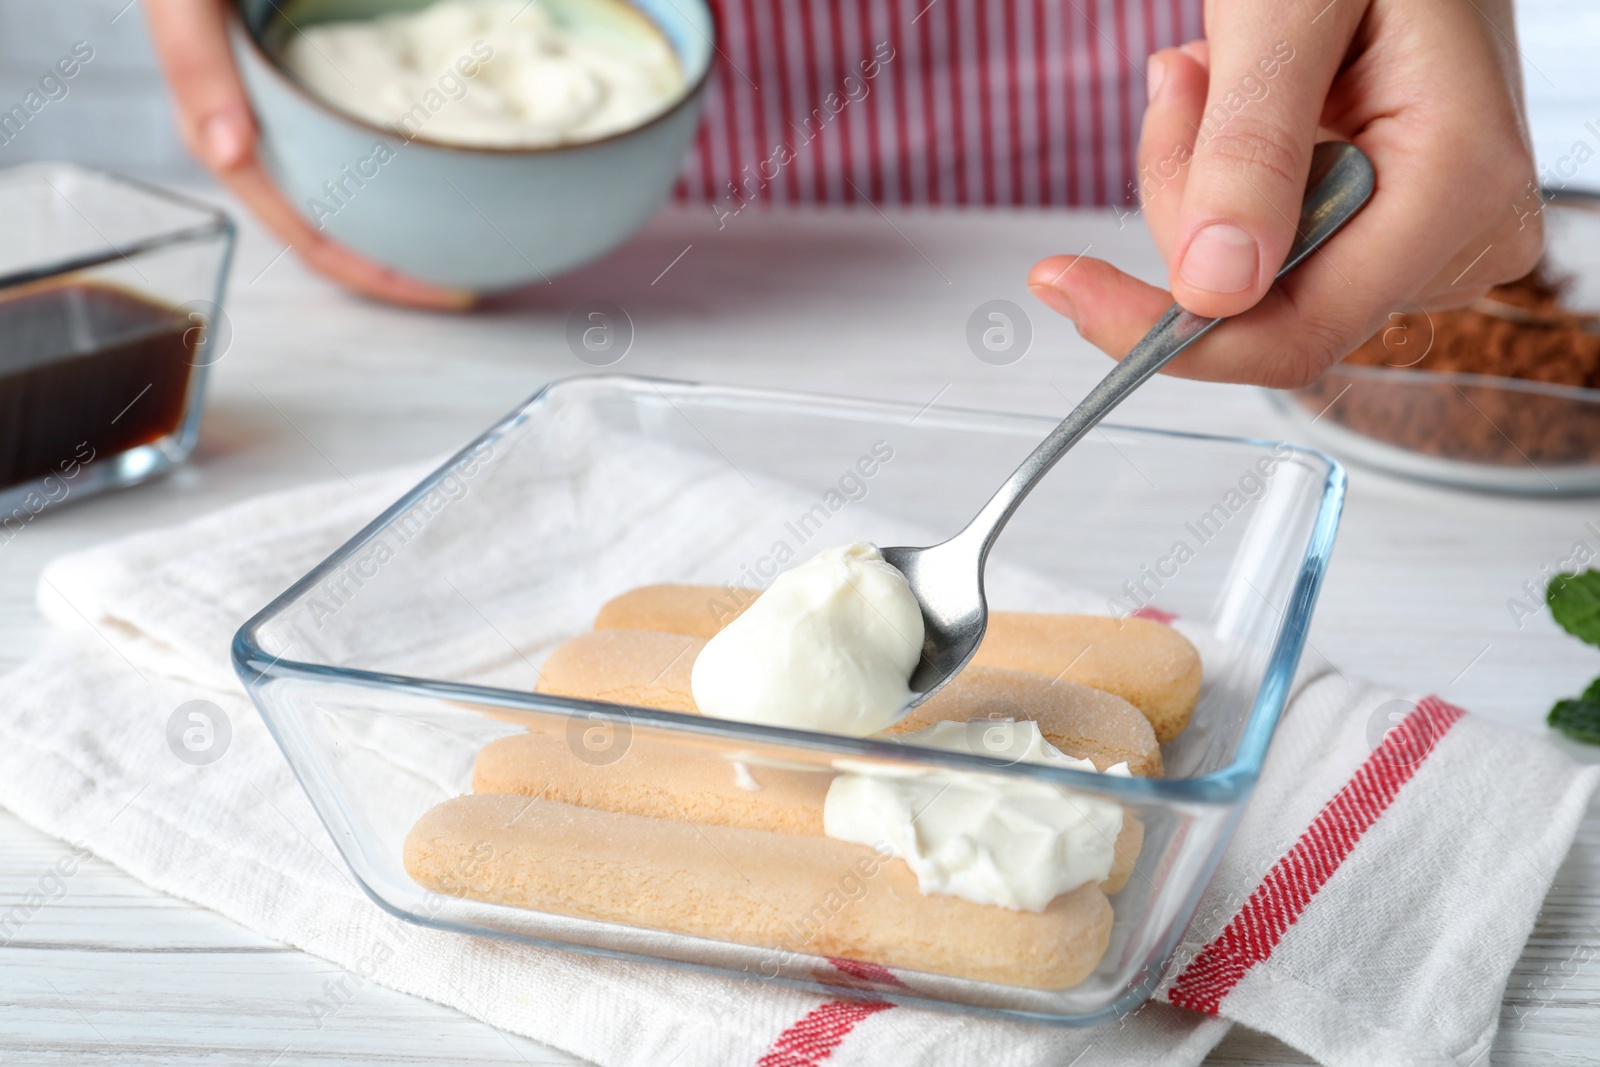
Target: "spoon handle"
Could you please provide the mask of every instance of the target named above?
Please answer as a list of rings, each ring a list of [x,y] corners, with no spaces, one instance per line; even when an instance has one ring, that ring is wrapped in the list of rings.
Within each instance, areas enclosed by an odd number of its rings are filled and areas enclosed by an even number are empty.
[[[983,533],[982,557],[1025,496],[1056,462],[1129,394],[1222,320],[1193,315],[1174,303],[1130,353],[1119,362],[1017,468],[962,533]],[[1364,205],[1375,188],[1375,175],[1369,159],[1353,144],[1326,141],[1316,146],[1294,244],[1276,277],[1280,279],[1310,255]]]

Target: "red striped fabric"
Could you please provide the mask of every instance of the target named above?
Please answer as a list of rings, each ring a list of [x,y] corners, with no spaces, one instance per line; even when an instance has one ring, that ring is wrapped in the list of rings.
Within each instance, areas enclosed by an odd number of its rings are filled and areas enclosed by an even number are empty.
[[[886,1003],[867,1003],[847,1001],[829,1001],[813,1010],[783,1032],[758,1062],[758,1067],[815,1067],[825,1061],[858,1023],[872,1014],[893,1007]]]
[[[829,963],[840,972],[860,981],[903,988],[908,988],[903,981],[885,966],[876,963],[829,958]],[[819,976],[819,980],[828,980]]]
[[[1179,617],[1174,613],[1168,612],[1149,605],[1145,605],[1129,613],[1129,617],[1143,619],[1169,625]]]
[[[873,202],[972,205],[1071,205],[1133,202],[1137,126],[1144,99],[1143,63],[1149,52],[1201,36],[1201,0],[709,0],[719,29],[717,58],[696,143],[676,186],[679,200],[711,202],[721,213],[735,213],[749,203]]]
[[[1324,808],[1292,848],[1276,863],[1221,934],[1204,948],[1172,985],[1167,998],[1175,1005],[1216,1015],[1223,1000],[1254,966],[1268,958],[1288,928],[1296,922],[1307,905],[1443,737],[1465,712],[1434,697],[1427,697],[1387,735],[1350,780]]]
[[[1208,944],[1172,985],[1167,998],[1175,1005],[1216,1015],[1222,1001],[1253,966],[1268,959],[1281,938],[1431,752],[1465,711],[1432,696],[1423,699],[1399,725],[1391,730],[1335,797],[1327,803],[1293,847],[1278,861],[1222,933]],[[758,1067],[814,1067],[826,1060],[857,1024],[874,1013],[891,1008],[892,1004],[834,1001],[813,1010],[782,1033],[758,1063]],[[846,961],[829,960],[838,969],[853,974],[855,968],[886,969]]]

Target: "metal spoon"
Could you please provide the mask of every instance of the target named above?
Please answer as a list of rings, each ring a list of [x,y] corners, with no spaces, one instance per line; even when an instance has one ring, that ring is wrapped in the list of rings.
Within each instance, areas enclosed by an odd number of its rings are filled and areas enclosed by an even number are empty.
[[[990,548],[1020,503],[1057,461],[1125,397],[1222,320],[1193,315],[1174,304],[1148,333],[1020,465],[963,530],[945,542],[929,547],[892,547],[881,550],[885,559],[904,574],[921,608],[925,625],[924,653],[910,680],[913,696],[907,710],[928,699],[962,669],[975,653],[988,625],[983,574]],[[1343,225],[1366,202],[1375,188],[1375,174],[1369,160],[1354,144],[1327,142],[1316,145],[1295,241],[1277,277],[1282,278]]]

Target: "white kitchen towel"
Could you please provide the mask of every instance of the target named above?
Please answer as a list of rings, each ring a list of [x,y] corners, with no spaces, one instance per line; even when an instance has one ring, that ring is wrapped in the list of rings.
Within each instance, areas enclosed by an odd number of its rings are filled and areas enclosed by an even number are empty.
[[[40,604],[67,632],[49,653],[0,680],[0,804],[42,829],[93,851],[155,887],[217,910],[254,930],[348,967],[351,980],[304,1005],[307,1025],[317,1026],[371,981],[426,997],[606,1065],[811,1067],[816,1064],[971,1063],[1109,1065],[1197,1065],[1234,1020],[1273,1034],[1329,1065],[1474,1064],[1492,1040],[1506,978],[1600,776],[1600,768],[1582,768],[1541,739],[1479,721],[1432,698],[1414,702],[1331,671],[1300,690],[1279,731],[1257,792],[1157,998],[1116,1023],[1083,1031],[997,1022],[857,999],[832,999],[766,985],[424,930],[390,918],[360,893],[227,665],[227,643],[237,625],[399,495],[420,473],[409,470],[279,494],[56,561],[40,580]],[[222,758],[200,766],[178,758],[167,734],[175,709],[199,698],[221,707]],[[40,903],[28,901],[0,916],[0,938],[11,939]]]

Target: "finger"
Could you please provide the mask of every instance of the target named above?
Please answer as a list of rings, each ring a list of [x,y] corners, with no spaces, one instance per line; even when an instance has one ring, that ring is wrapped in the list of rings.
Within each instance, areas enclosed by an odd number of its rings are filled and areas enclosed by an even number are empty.
[[[1514,242],[1488,243],[1481,237],[1470,241],[1435,275],[1422,286],[1413,302],[1425,310],[1444,310],[1469,306],[1490,293],[1493,287],[1520,279],[1532,270],[1532,257]]]
[[[254,151],[255,127],[243,85],[236,70],[229,45],[223,5],[219,0],[147,0],[145,7],[158,56],[172,88],[182,135],[190,151],[218,176],[247,163]]]
[[[1165,369],[1180,377],[1290,388],[1307,384],[1373,333],[1373,315],[1399,298],[1441,306],[1471,295],[1477,289],[1470,277],[1480,271],[1508,272],[1526,268],[1526,250],[1506,245],[1507,255],[1524,257],[1488,268],[1482,260],[1454,287],[1476,249],[1442,233],[1431,213],[1418,206],[1433,203],[1446,218],[1471,214],[1452,172],[1406,165],[1404,157],[1419,150],[1416,131],[1391,129],[1357,139],[1383,176],[1372,200],[1321,249],[1269,291],[1259,303],[1194,344]],[[1051,307],[1072,319],[1083,336],[1115,358],[1122,358],[1168,308],[1170,296],[1103,263],[1083,257],[1054,257],[1037,264],[1029,278],[1030,288]],[[1431,287],[1419,286],[1418,279],[1437,279]]]
[[[246,95],[235,66],[229,44],[223,4],[217,0],[148,0],[146,7],[156,48],[173,90],[182,134],[190,150],[218,176],[269,228],[292,247],[309,266],[363,294],[384,301],[437,309],[463,309],[475,304],[474,294],[409,279],[330,241],[294,210],[264,171],[255,152],[256,129]]]
[[[1029,286],[1045,303],[1073,320],[1081,336],[1120,362],[1172,306],[1172,294],[1124,273],[1107,262],[1081,257],[1056,257],[1041,262],[1030,276],[1030,284],[1038,277],[1040,286]],[[1267,384],[1261,376],[1276,377],[1281,373],[1278,368],[1240,358],[1227,347],[1241,344],[1233,332],[1219,344],[1214,334],[1199,340],[1164,368],[1164,373],[1202,380]],[[1286,303],[1282,294],[1274,290],[1252,312],[1231,321],[1228,327]],[[1045,274],[1054,268],[1055,284],[1043,285]],[[1071,260],[1071,269],[1062,272],[1058,265]]]
[[[1209,92],[1186,183],[1169,283],[1178,301],[1191,311],[1211,317],[1239,314],[1265,295],[1293,240],[1318,123],[1330,85],[1345,54],[1364,4],[1333,5],[1314,26],[1304,3],[1210,3],[1206,13],[1209,54]]]
[[[1294,343],[1296,310],[1280,289],[1274,289],[1254,308],[1196,342],[1164,368],[1164,373],[1193,379],[1291,387],[1313,380],[1332,359],[1321,361],[1312,354],[1323,348],[1298,346]],[[1041,262],[1030,276],[1030,289],[1051,308],[1073,320],[1081,336],[1116,359],[1124,358],[1174,302],[1169,293],[1124,273],[1107,262],[1080,257],[1064,274],[1056,264],[1075,257],[1056,257]],[[1045,274],[1055,267],[1054,284],[1046,284]]]
[[[1467,238],[1456,253],[1424,288],[1424,292],[1444,299],[1452,292],[1483,289],[1517,280],[1533,269],[1543,251],[1545,238],[1542,215],[1518,220],[1512,219],[1510,211],[1496,214],[1498,224],[1475,236]]]
[[[1147,65],[1147,103],[1139,144],[1139,170],[1142,214],[1164,260],[1171,264],[1183,195],[1197,132],[1203,125],[1209,79],[1209,49],[1203,39],[1152,54]],[[1318,127],[1316,140],[1337,139],[1334,131]]]
[[[1270,290],[1257,305],[1204,338],[1170,365],[1172,374],[1209,380],[1247,382],[1277,388],[1294,388],[1308,383],[1370,336],[1380,312],[1397,300],[1439,302],[1440,294],[1426,292],[1426,279],[1445,279],[1445,287],[1466,296],[1479,287],[1473,276],[1484,264],[1465,270],[1478,251],[1450,231],[1449,220],[1488,216],[1482,200],[1496,196],[1459,181],[1456,168],[1429,165],[1460,135],[1427,120],[1410,127],[1400,123],[1378,124],[1355,140],[1373,161],[1380,179],[1372,199],[1326,244]],[[1495,273],[1527,269],[1530,250],[1506,244],[1504,263],[1496,260]],[[1514,176],[1492,181],[1485,168],[1481,183],[1486,189],[1517,188]]]
[[[333,241],[312,226],[292,207],[253,156],[250,162],[227,173],[222,180],[268,228],[289,245],[310,268],[366,296],[387,302],[438,310],[466,310],[478,303],[476,294],[412,279],[370,260]]]
[[[1285,321],[1296,313],[1282,291],[1274,288],[1255,308],[1195,343],[1164,368],[1164,373],[1193,379],[1269,385],[1300,385],[1314,378],[1309,351],[1270,337],[1294,331]],[[1084,257],[1072,264],[1072,269],[1060,274],[1054,285],[1041,285],[1033,291],[1055,310],[1073,319],[1081,336],[1117,360],[1124,358],[1174,302],[1169,293],[1124,273],[1108,263]],[[1055,257],[1036,266],[1036,275],[1075,257]],[[1317,362],[1318,374],[1325,364]]]
[[[286,242],[309,267],[367,296],[383,301],[439,310],[466,310],[478,302],[474,292],[449,288],[411,279],[368,259],[328,239],[323,233],[315,229],[290,205],[260,166],[252,164],[228,174],[226,183],[276,235]]]
[[[1147,64],[1147,103],[1138,147],[1141,208],[1148,227],[1164,260],[1170,260],[1188,167],[1192,159],[1194,139],[1206,98],[1207,76],[1204,66],[1184,51],[1174,48],[1153,53]]]
[[[1173,303],[1170,294],[1120,271],[1107,262],[1083,256],[1057,256],[1044,259],[1031,270],[1028,280],[1030,290],[1050,308],[1072,320],[1081,336],[1117,359],[1124,357]]]

